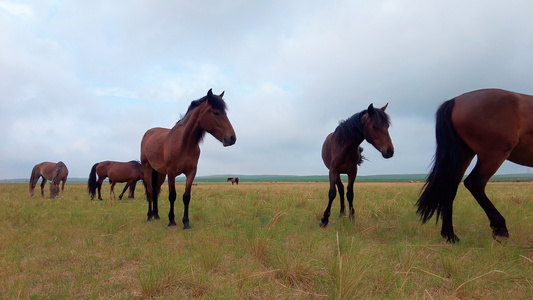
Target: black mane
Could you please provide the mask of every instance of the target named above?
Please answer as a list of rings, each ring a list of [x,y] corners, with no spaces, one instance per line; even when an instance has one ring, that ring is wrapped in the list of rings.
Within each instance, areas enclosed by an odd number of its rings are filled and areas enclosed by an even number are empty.
[[[197,100],[192,101],[187,111],[186,115],[204,102],[208,100],[209,99],[209,102],[213,108],[222,110],[226,110],[226,105],[224,101],[219,97],[214,95],[210,98],[207,95]]]
[[[349,118],[341,121],[335,130],[336,137],[339,142],[343,142],[360,139],[364,139],[363,126],[362,128],[361,118],[363,115],[368,114],[368,110],[364,110],[360,112],[353,115]],[[379,126],[390,126],[390,118],[385,112],[380,109],[374,109],[374,114],[373,112],[372,118],[377,124]]]
[[[207,95],[197,100],[192,101],[190,105],[187,110],[186,115],[182,116],[178,123],[181,121],[199,106],[204,102],[209,100],[209,103],[214,109],[225,110],[227,109],[226,104],[222,98],[218,96],[214,95],[210,97]]]

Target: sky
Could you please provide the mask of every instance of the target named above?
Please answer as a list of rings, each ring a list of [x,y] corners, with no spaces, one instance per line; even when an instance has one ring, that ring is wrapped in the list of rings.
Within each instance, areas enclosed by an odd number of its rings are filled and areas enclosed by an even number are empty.
[[[366,141],[362,143],[366,160],[357,173],[363,175],[428,173],[435,149],[434,113],[442,102],[469,91],[485,88],[500,88],[533,95],[533,2],[528,0],[436,1],[431,0],[391,1],[368,0],[354,1],[249,1],[241,0],[219,1],[152,1],[147,0],[125,1],[0,1],[0,179],[28,178],[34,165],[43,161],[62,161],[69,167],[69,177],[87,178],[92,164],[105,160],[126,161],[139,159],[142,135],[152,127],[172,127],[186,111],[191,101],[201,98],[212,88],[215,95],[225,91],[228,115],[237,135],[236,145],[225,147],[209,134],[202,144],[197,176],[218,175],[324,175],[328,172],[321,159],[321,147],[326,136],[343,120],[373,104],[379,108],[389,103],[386,110],[392,122],[389,132],[395,147],[394,157],[386,159]],[[533,169],[506,162],[497,173],[530,173]]]

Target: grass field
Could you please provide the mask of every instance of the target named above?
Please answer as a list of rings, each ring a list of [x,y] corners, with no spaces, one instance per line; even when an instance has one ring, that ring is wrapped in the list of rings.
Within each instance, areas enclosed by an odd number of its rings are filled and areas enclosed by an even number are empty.
[[[193,187],[190,214],[192,230],[167,227],[168,193],[166,187],[162,192],[160,204],[161,220],[145,222],[147,206],[140,183],[135,199],[109,201],[109,184],[103,188],[104,201],[90,201],[83,183],[67,183],[64,199],[29,198],[26,183],[0,183],[0,299],[128,299],[151,298],[176,299],[533,299],[533,183],[490,183],[487,188],[488,195],[506,219],[511,236],[504,246],[492,240],[487,217],[462,185],[459,190],[454,209],[455,230],[462,242],[455,245],[447,245],[440,236],[440,222],[421,225],[413,209],[422,183],[355,183],[355,220],[338,216],[339,202],[335,202],[327,229],[319,228],[318,223],[327,202],[327,183],[245,183],[235,186],[225,183],[201,183]],[[183,204],[177,200],[177,220],[181,219]]]

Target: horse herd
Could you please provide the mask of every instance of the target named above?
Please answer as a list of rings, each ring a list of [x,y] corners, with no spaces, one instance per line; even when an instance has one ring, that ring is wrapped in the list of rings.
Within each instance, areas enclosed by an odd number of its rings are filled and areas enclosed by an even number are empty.
[[[442,218],[441,236],[449,243],[459,242],[459,238],[455,235],[452,220],[452,208],[457,189],[472,159],[477,155],[477,162],[473,170],[464,180],[464,184],[484,210],[490,222],[494,239],[503,243],[509,236],[505,220],[485,194],[486,184],[505,160],[533,168],[533,96],[497,89],[484,89],[466,93],[445,102],[438,108],[436,115],[436,151],[432,167],[416,205],[421,220],[424,224],[436,213],[436,219]],[[100,192],[103,180],[108,177],[111,184],[110,197],[114,197],[114,185],[118,182],[126,182],[126,186],[118,198],[121,199],[126,190],[130,189],[128,197],[133,198],[136,182],[143,179],[148,205],[147,220],[158,219],[158,195],[166,178],[168,182],[170,209],[168,214],[169,226],[175,226],[174,203],[177,197],[174,178],[183,173],[186,177],[185,191],[182,196],[184,207],[182,222],[184,230],[190,228],[188,213],[192,186],[196,173],[200,150],[199,144],[208,132],[226,147],[236,143],[236,135],[226,113],[226,105],[223,99],[224,92],[217,96],[209,90],[206,96],[191,102],[186,114],[171,128],[151,128],[142,137],[140,161],[120,162],[105,161],[94,164],[89,175],[88,188],[91,199],[95,198],[98,189],[98,198],[102,200]],[[325,228],[328,224],[332,203],[338,192],[340,200],[340,213],[345,214],[344,187],[339,174],[347,174],[348,178],[346,193],[350,217],[354,217],[353,198],[353,188],[358,166],[363,161],[361,144],[365,139],[380,152],[384,158],[391,158],[395,152],[388,130],[391,120],[385,112],[388,104],[378,109],[371,104],[367,108],[340,122],[336,129],[326,137],[322,149],[322,159],[329,172],[329,183],[328,204],[318,225]],[[46,180],[51,180],[50,197],[58,196],[60,182],[62,196],[68,170],[63,162],[55,163],[44,162],[34,166],[30,180],[30,193],[32,197],[38,180],[42,176],[41,193],[43,197]],[[233,183],[239,183],[238,178],[227,178]]]

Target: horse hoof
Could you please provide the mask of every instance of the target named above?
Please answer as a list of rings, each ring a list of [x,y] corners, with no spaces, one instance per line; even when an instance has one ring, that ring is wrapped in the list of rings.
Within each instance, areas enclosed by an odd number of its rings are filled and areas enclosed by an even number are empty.
[[[159,220],[160,218],[158,214],[156,214],[155,216],[154,214],[154,219],[155,219]]]
[[[328,222],[325,222],[321,221],[320,220],[319,225],[321,228],[326,228],[326,227],[328,224]]]
[[[174,221],[170,221],[168,225],[168,227],[173,227],[178,225],[174,222]]]
[[[502,244],[506,243],[509,237],[509,234],[506,228],[501,228],[503,229],[493,229],[493,236],[492,234],[493,239]]]
[[[446,243],[450,244],[454,244],[460,241],[460,240],[455,234],[452,236],[447,237]]]
[[[184,224],[183,229],[183,230],[187,230],[191,229],[190,225],[187,223],[188,224]]]

